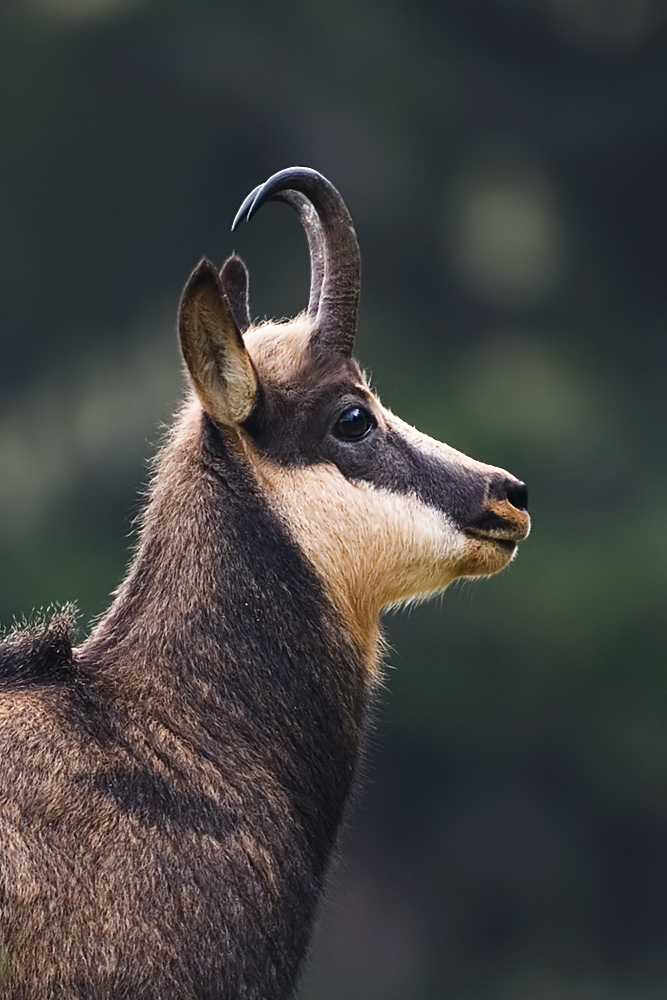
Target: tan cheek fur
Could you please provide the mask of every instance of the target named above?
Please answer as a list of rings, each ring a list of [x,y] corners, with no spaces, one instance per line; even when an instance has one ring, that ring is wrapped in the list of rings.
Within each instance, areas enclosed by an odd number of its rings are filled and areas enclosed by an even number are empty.
[[[282,468],[258,455],[246,445],[259,482],[318,573],[366,655],[370,668],[375,669],[379,650],[378,616],[383,607],[441,590],[458,577],[466,575],[485,575],[502,569],[511,556],[497,546],[469,538],[455,528],[443,514],[427,506],[413,496],[397,494],[347,480],[335,466],[327,464],[297,468]]]

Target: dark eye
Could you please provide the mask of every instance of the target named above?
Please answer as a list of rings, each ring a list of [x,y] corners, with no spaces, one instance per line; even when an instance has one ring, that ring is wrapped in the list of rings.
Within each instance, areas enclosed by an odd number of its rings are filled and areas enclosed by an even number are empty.
[[[351,441],[358,441],[365,437],[376,425],[376,421],[373,415],[363,408],[357,407],[351,407],[340,416],[334,428],[334,432],[336,436],[344,440]]]

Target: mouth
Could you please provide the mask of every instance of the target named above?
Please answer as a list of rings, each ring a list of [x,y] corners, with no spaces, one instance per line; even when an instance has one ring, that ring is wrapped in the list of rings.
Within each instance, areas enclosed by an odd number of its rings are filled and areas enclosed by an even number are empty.
[[[508,552],[513,552],[519,542],[526,538],[530,529],[530,519],[526,513],[517,511],[518,517],[510,519],[486,509],[478,518],[464,529],[466,535],[474,539],[492,542]]]
[[[468,537],[493,543],[506,552],[511,553],[516,549],[519,539],[520,538],[502,537],[471,529],[464,531]]]

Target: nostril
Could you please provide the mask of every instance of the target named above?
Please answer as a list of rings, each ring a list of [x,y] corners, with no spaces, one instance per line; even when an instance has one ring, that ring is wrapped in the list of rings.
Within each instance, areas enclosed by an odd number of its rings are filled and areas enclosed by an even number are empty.
[[[519,480],[503,476],[499,476],[491,479],[489,486],[489,499],[500,501],[507,501],[517,509],[523,511],[527,510],[528,504],[528,493],[527,486]]]
[[[527,487],[523,482],[517,481],[508,481],[506,489],[506,499],[516,508],[523,511],[527,510],[528,504],[528,491]]]

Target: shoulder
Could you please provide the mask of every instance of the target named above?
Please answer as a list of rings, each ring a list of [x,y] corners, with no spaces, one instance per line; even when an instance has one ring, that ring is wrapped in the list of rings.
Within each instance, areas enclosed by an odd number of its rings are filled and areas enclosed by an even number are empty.
[[[74,678],[74,661],[72,652],[75,630],[75,609],[70,606],[16,627],[0,638],[0,689],[30,687],[66,683]]]

